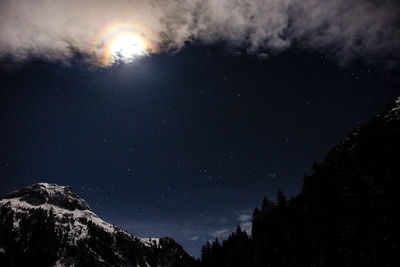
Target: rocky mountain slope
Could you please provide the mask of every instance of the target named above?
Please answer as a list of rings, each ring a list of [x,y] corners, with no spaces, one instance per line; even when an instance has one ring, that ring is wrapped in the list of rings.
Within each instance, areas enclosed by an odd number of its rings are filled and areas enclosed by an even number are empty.
[[[194,260],[173,240],[169,238],[138,238],[102,220],[91,211],[87,203],[72,191],[70,187],[44,183],[39,183],[8,194],[0,198],[0,266],[151,266],[190,266]]]

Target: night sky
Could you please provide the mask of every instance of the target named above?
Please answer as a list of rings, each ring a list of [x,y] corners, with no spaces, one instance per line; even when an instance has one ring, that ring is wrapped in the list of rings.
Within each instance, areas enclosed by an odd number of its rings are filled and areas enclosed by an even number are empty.
[[[201,246],[206,240],[226,237],[237,224],[248,228],[251,213],[265,195],[273,200],[279,188],[287,195],[295,195],[300,191],[303,175],[310,172],[313,161],[321,161],[331,147],[341,141],[354,129],[367,122],[399,94],[398,69],[379,67],[356,62],[343,66],[322,53],[308,52],[293,48],[267,59],[227,51],[223,45],[187,45],[180,52],[159,54],[146,57],[129,64],[121,64],[108,68],[92,68],[76,57],[70,64],[33,60],[11,67],[3,61],[0,77],[1,82],[0,99],[0,164],[1,194],[38,182],[47,182],[71,186],[76,193],[83,197],[100,217],[138,236],[172,236],[192,255],[199,256]]]

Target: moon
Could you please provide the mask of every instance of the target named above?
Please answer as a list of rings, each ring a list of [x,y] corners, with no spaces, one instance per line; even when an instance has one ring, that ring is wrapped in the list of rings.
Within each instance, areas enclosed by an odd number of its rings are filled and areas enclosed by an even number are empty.
[[[159,35],[140,24],[133,24],[125,22],[116,22],[114,23],[108,24],[101,28],[91,43],[89,50],[91,55],[93,55],[93,64],[102,67],[108,67],[118,63],[129,63],[147,55],[159,51],[160,38]]]
[[[135,59],[146,54],[146,49],[147,51],[146,45],[139,36],[129,32],[124,32],[117,35],[111,42],[110,48],[110,54],[112,58],[116,61],[122,61],[127,63],[131,62]]]

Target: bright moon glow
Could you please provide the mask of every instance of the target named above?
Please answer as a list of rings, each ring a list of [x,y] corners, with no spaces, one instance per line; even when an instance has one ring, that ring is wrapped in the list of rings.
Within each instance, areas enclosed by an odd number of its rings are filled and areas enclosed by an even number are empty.
[[[139,58],[159,51],[159,45],[161,41],[158,35],[154,33],[150,30],[139,24],[133,24],[126,22],[116,22],[108,24],[101,28],[92,41],[89,50],[92,55],[94,55],[94,64],[100,66],[105,67],[114,65],[116,63],[122,62],[129,63]]]
[[[112,42],[110,48],[110,53],[114,60],[121,60],[125,62],[132,62],[136,58],[142,56],[146,54],[146,46],[140,37],[132,33],[126,32],[118,35]]]

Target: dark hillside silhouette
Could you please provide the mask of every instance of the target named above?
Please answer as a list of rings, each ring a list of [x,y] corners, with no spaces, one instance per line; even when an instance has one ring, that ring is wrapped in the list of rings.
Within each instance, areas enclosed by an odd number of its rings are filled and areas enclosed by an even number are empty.
[[[400,97],[396,102],[388,106],[386,110],[377,116],[368,124],[349,135],[347,139],[333,148],[322,163],[314,163],[311,175],[305,176],[302,191],[295,197],[287,200],[279,190],[276,203],[264,198],[261,207],[254,210],[252,221],[252,235],[249,236],[239,228],[226,240],[220,244],[216,241],[203,247],[201,266],[400,266]]]

